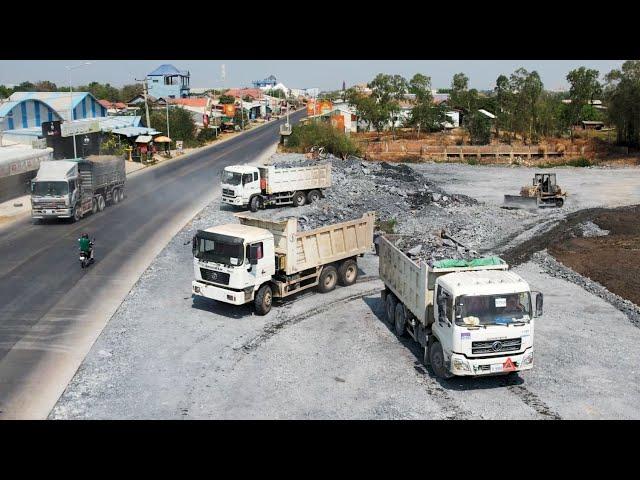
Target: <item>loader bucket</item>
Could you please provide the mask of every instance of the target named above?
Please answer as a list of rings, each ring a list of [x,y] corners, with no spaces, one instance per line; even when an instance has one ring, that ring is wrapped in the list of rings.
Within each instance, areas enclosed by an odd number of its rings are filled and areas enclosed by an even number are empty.
[[[538,209],[538,202],[536,197],[525,197],[517,195],[504,195],[504,208],[518,208],[527,209],[525,208]]]

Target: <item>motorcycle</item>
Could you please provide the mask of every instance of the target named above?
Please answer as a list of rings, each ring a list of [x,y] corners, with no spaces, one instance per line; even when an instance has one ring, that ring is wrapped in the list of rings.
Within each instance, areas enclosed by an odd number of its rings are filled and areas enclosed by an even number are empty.
[[[92,250],[91,254],[88,254],[88,253],[81,250],[79,254],[79,260],[81,264],[81,269],[87,268],[90,264],[94,263],[93,253],[94,247],[94,242],[91,242],[91,246]]]

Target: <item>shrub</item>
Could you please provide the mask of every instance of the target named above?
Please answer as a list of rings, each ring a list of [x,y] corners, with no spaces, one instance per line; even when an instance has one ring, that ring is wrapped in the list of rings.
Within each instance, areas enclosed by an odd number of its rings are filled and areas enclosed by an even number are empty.
[[[468,157],[467,160],[467,164],[472,165],[478,165],[479,163],[479,161],[474,157]]]
[[[584,157],[579,157],[579,158],[568,160],[566,163],[566,165],[577,167],[587,167],[592,166],[592,162],[588,159]]]
[[[395,233],[395,227],[397,223],[396,219],[392,219],[384,221],[382,220],[377,220],[375,225],[377,230],[381,231],[384,233],[391,234]]]
[[[346,158],[351,155],[360,155],[360,150],[358,145],[354,142],[345,134],[337,130],[327,123],[317,123],[316,122],[303,125],[298,125],[294,126],[287,142],[287,150],[305,153],[312,147],[317,146],[324,147],[325,151],[334,155]]]
[[[215,129],[207,128],[201,129],[196,138],[196,140],[202,144],[212,141],[217,139]]]

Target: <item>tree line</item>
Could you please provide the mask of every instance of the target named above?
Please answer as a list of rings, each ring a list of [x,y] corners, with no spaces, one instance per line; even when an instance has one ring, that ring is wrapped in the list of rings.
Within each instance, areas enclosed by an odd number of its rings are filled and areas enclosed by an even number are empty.
[[[323,97],[333,99],[343,98],[354,108],[359,119],[380,133],[389,127],[393,130],[404,103],[410,102],[409,114],[402,121],[402,126],[425,131],[443,130],[443,124],[448,121],[447,111],[456,110],[461,113],[462,124],[469,132],[473,143],[489,143],[492,135],[508,143],[519,139],[528,143],[538,142],[542,137],[573,136],[573,127],[584,121],[603,121],[617,128],[617,143],[640,147],[640,61],[625,61],[621,69],[611,70],[601,82],[599,70],[582,67],[570,71],[566,76],[569,87],[568,91],[556,92],[546,90],[538,72],[520,68],[509,75],[498,75],[493,90],[482,92],[469,87],[469,77],[463,73],[454,74],[449,89],[438,89],[438,93],[449,93],[448,101],[436,104],[433,100],[430,76],[418,73],[408,80],[400,75],[379,74],[367,84],[370,93],[354,87],[344,91],[324,92]],[[494,120],[478,111],[482,109],[496,115]],[[594,100],[601,100],[606,110],[596,108]]]
[[[119,88],[113,86],[108,83],[104,84],[97,82],[92,82],[87,85],[83,85],[72,87],[74,91],[89,92],[95,96],[98,100],[108,100],[112,102],[128,102],[138,95],[143,93],[143,84],[129,84]],[[59,86],[48,80],[33,82],[26,81],[12,88],[0,84],[0,99],[7,98],[14,92],[69,92],[69,86]]]

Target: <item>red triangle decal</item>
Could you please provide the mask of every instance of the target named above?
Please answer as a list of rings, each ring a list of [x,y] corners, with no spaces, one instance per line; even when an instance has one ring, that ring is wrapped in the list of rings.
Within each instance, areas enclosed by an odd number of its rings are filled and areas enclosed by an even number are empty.
[[[503,371],[513,371],[515,370],[515,366],[513,362],[512,362],[510,358],[507,358],[507,359],[503,365]]]

